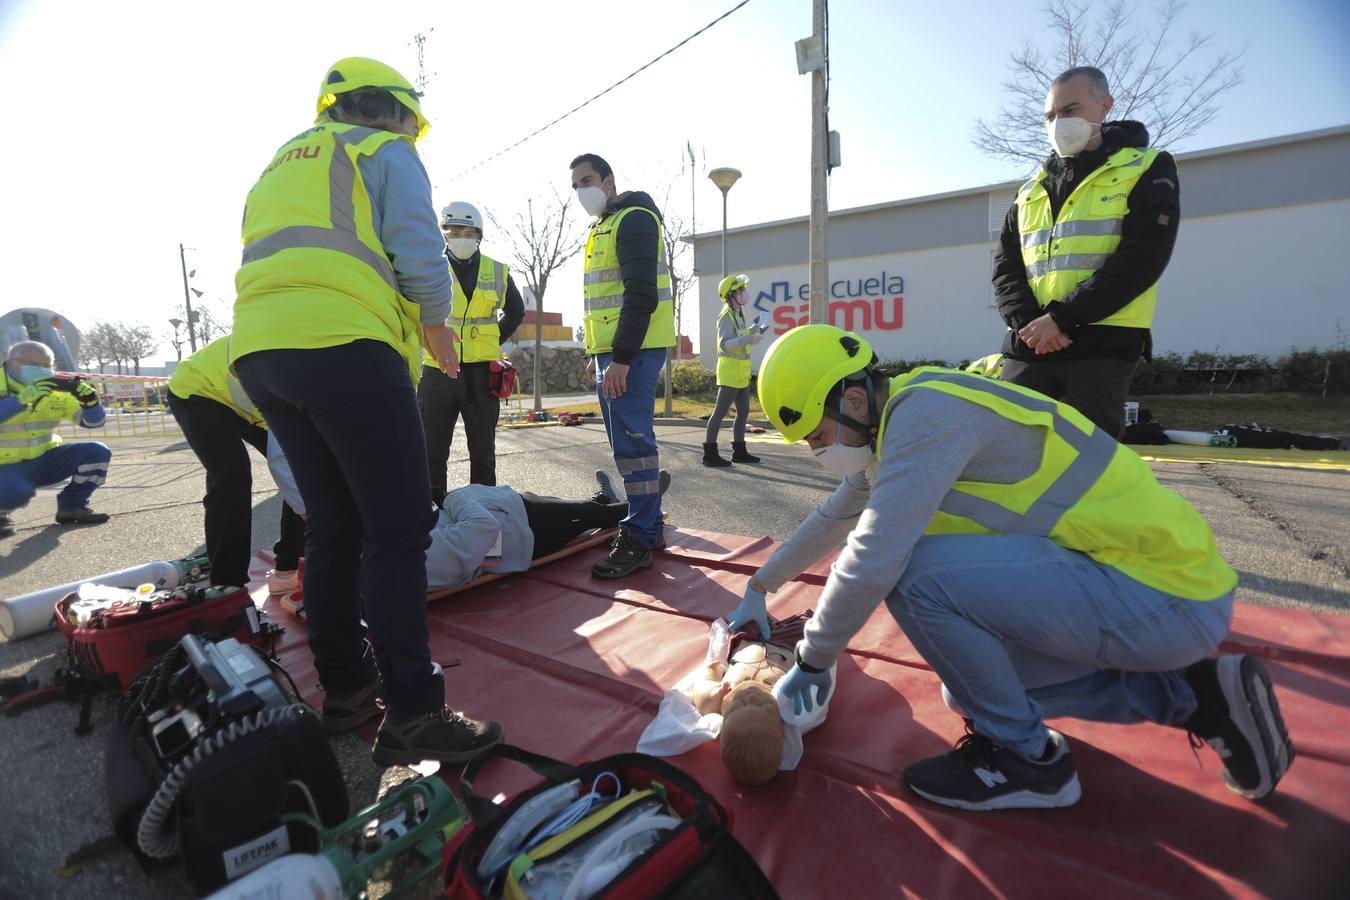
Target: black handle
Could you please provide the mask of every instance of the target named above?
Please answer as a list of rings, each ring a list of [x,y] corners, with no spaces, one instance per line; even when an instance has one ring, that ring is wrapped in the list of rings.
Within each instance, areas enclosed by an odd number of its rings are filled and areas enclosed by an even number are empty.
[[[479,825],[486,824],[499,816],[503,810],[489,799],[473,794],[473,784],[484,764],[495,758],[512,760],[523,764],[551,781],[560,782],[570,779],[576,773],[576,766],[511,745],[502,743],[489,748],[471,759],[462,772],[458,791],[473,821]]]

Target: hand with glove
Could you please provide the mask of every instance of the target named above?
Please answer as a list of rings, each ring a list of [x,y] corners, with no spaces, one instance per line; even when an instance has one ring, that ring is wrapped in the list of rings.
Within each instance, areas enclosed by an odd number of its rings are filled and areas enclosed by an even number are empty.
[[[82,380],[76,387],[73,392],[80,404],[81,408],[90,409],[98,405],[100,401],[98,392],[92,385]]]
[[[756,578],[752,577],[748,581],[740,604],[728,615],[729,629],[732,634],[745,629],[752,623],[757,624],[764,640],[769,640],[770,632],[766,607],[766,591]]]
[[[755,331],[747,336],[748,345],[755,345],[759,343],[763,340],[764,333]]]
[[[820,670],[803,663],[798,649],[795,666],[778,682],[776,689],[782,696],[791,700],[795,715],[811,712],[816,704],[823,705],[828,701],[832,691],[832,679],[829,670]],[[812,687],[815,688],[813,701]]]
[[[20,403],[31,408],[54,391],[56,387],[55,381],[51,378],[41,378],[25,386],[16,394]]]

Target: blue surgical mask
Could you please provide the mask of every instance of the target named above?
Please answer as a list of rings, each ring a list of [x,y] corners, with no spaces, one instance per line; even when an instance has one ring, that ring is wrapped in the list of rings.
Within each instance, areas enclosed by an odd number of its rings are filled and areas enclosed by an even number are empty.
[[[30,385],[40,380],[53,378],[54,373],[52,369],[38,366],[26,365],[20,365],[16,380],[25,385]]]

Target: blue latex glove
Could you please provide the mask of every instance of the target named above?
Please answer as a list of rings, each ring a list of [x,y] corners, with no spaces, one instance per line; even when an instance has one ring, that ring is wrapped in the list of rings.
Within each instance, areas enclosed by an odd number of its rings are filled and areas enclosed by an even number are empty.
[[[781,695],[791,700],[795,714],[800,715],[804,712],[809,712],[814,708],[811,687],[816,686],[815,701],[823,705],[829,698],[832,688],[832,680],[829,671],[810,673],[803,670],[800,665],[796,665],[778,682],[777,689]]]
[[[733,634],[745,628],[753,622],[758,624],[763,640],[769,640],[770,632],[766,607],[766,595],[764,591],[755,590],[752,578],[747,583],[741,603],[731,612],[728,618],[731,633]]]

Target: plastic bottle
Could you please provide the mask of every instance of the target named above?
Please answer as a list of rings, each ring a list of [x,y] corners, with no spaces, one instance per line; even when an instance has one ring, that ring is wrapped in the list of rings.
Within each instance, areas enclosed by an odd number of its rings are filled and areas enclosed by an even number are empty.
[[[322,856],[296,853],[284,856],[227,885],[209,896],[206,900],[341,900],[344,896],[338,871],[329,860]]]

